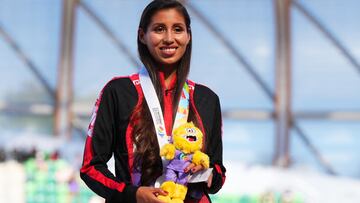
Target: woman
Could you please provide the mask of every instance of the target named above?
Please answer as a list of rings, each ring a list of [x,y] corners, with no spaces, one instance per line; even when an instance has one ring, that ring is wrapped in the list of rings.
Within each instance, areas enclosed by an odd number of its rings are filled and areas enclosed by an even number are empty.
[[[221,113],[219,100],[216,94],[206,87],[187,80],[190,64],[192,38],[191,40],[190,18],[184,6],[175,0],[155,0],[145,8],[141,17],[138,33],[138,50],[141,60],[144,65],[139,74],[135,74],[128,77],[121,77],[115,78],[106,84],[97,100],[88,132],[85,148],[83,164],[81,170],[81,177],[90,188],[99,195],[105,198],[107,202],[161,202],[156,196],[161,195],[166,195],[166,192],[153,186],[155,182],[162,172],[162,163],[159,153],[160,136],[164,135],[171,135],[172,129],[181,121],[177,118],[185,115],[186,121],[193,121],[202,131],[204,135],[203,151],[210,157],[210,166],[214,169],[207,183],[188,184],[189,188],[185,202],[211,202],[207,193],[216,193],[223,185],[225,178],[225,169],[222,162]],[[106,164],[113,154],[115,161],[115,176],[108,170]],[[186,173],[196,173],[202,170],[201,166],[190,165],[184,169]],[[155,98],[161,109],[155,112],[151,105]],[[155,120],[163,120],[164,128],[163,132],[156,125]],[[177,113],[183,103],[186,110],[184,114]],[[149,98],[148,93],[152,89],[155,95]],[[146,86],[146,77],[152,85]],[[166,136],[162,137],[166,139],[170,137]],[[183,96],[188,93],[189,97]],[[160,114],[156,117],[156,112]]]

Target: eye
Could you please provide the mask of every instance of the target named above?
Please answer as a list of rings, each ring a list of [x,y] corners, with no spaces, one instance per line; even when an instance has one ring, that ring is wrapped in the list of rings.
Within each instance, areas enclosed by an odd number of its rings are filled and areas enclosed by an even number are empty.
[[[195,134],[196,132],[197,131],[193,128],[188,128],[186,129],[187,133],[191,134]]]
[[[180,33],[184,31],[184,28],[180,27],[181,26],[176,26],[174,29],[175,34],[176,33]]]
[[[163,26],[158,26],[154,28],[154,31],[157,33],[161,33],[165,31],[165,27]]]

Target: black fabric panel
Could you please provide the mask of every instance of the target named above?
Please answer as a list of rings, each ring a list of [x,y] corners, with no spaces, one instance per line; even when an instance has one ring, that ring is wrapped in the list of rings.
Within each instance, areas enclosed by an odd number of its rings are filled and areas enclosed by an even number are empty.
[[[118,182],[123,182],[127,185],[122,192],[108,188],[99,182],[99,180],[94,180],[85,174],[81,174],[81,176],[84,181],[94,192],[103,197],[109,202],[134,202],[135,194],[137,187],[131,186],[131,176],[128,167],[128,156],[126,144],[126,131],[131,113],[137,102],[138,98],[137,91],[129,78],[119,78],[110,81],[104,88],[102,91],[101,100],[97,113],[92,136],[92,141],[93,157],[89,164],[95,167],[94,168],[108,178]],[[108,170],[107,163],[113,154],[115,158],[115,176]]]
[[[200,116],[201,117],[205,132],[206,136],[205,141],[206,141],[205,146],[207,154],[209,152],[207,147],[211,147],[211,140],[213,136],[213,133],[212,128],[214,123],[216,106],[218,98],[218,96],[211,90],[207,87],[202,85],[197,85],[195,86],[194,97],[194,102]]]
[[[210,157],[210,167],[213,167],[213,178],[211,187],[207,189],[209,193],[213,194],[217,192],[221,189],[222,185],[222,175],[218,173],[214,167],[215,164],[219,165],[224,175],[226,170],[223,165],[222,146],[222,122],[220,102],[218,96],[211,90],[207,86],[197,85],[195,87],[194,97],[195,105],[202,120],[206,135],[205,141],[206,145],[205,153]]]
[[[115,162],[115,173],[118,178],[125,181],[130,182],[132,177],[128,168],[128,152],[126,144],[126,131],[129,124],[129,120],[130,116],[138,101],[138,96],[137,91],[131,80],[128,78],[122,78],[112,81],[112,86],[115,92],[116,97],[115,101],[119,109],[117,113],[116,122],[117,125],[116,128],[117,129],[115,133],[113,147]]]

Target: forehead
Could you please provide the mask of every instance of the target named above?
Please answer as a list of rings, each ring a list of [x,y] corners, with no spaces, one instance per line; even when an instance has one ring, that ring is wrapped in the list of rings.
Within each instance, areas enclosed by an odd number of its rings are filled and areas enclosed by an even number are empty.
[[[150,25],[151,24],[159,24],[157,23],[166,24],[176,24],[180,23],[185,25],[185,19],[181,12],[173,8],[169,8],[171,9],[163,9],[158,11],[152,16]]]

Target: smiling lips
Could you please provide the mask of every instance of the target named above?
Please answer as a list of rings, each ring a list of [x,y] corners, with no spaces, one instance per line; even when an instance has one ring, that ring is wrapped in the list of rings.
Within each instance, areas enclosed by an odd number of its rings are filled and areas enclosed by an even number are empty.
[[[163,56],[166,57],[170,57],[174,55],[175,55],[177,47],[161,47],[160,49]]]

